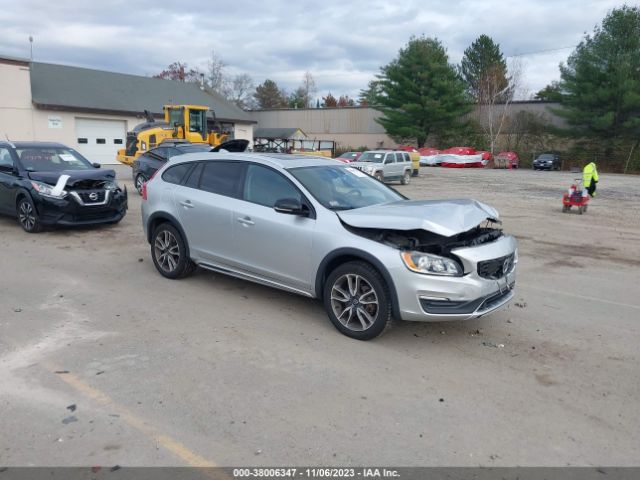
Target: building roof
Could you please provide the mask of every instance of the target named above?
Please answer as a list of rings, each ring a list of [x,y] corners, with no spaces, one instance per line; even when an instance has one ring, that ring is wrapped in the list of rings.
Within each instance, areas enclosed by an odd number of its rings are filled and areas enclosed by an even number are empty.
[[[1,56],[0,54],[0,63],[23,65],[27,66],[29,63],[29,59],[18,57],[10,56],[2,54]]]
[[[190,104],[207,106],[215,112],[216,118],[220,120],[256,123],[249,114],[210,89],[204,90],[197,84],[76,67],[53,64],[34,62],[31,68],[31,86],[33,103],[40,107],[79,110],[96,112],[140,114],[146,109],[155,114],[162,114],[164,104]]]
[[[307,138],[306,134],[298,128],[266,128],[263,127],[259,128],[254,128],[254,138],[260,138],[270,140],[285,139],[289,139],[298,140]]]

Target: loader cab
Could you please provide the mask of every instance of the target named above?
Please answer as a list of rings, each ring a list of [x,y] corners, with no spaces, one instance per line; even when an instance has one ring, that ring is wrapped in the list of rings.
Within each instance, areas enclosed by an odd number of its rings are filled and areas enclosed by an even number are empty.
[[[174,128],[174,138],[183,138],[192,142],[203,142],[207,141],[207,119],[206,119],[208,108],[199,106],[165,106],[165,120],[170,126]]]

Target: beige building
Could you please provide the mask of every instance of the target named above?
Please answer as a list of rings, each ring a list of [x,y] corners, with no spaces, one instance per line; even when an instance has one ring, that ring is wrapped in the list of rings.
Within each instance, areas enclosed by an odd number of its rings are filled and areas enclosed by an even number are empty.
[[[326,140],[335,141],[337,148],[357,148],[363,146],[370,148],[392,148],[397,145],[385,132],[383,128],[374,120],[382,114],[373,108],[353,107],[343,108],[295,109],[260,110],[252,111],[252,116],[257,122],[257,128],[296,128],[301,130],[305,133],[308,140]]]
[[[211,129],[215,127],[229,132],[232,137],[253,140],[253,129],[255,122],[251,116],[213,91],[203,89],[196,84],[66,66],[33,62],[23,59],[0,56],[0,135],[3,139],[18,140],[53,141],[65,144],[76,149],[92,161],[108,164],[116,163],[116,151],[125,146],[126,132],[144,120],[144,111],[148,110],[158,118],[162,118],[162,106],[166,104],[187,104],[206,105],[216,114],[209,119]]]
[[[377,148],[393,148],[397,146],[396,142],[386,134],[384,128],[374,120],[381,116],[381,112],[369,107],[347,107],[341,108],[256,110],[250,113],[257,122],[256,128],[287,129],[299,129],[305,132],[307,139],[312,140],[332,140],[336,142],[336,147],[340,149],[366,147],[370,149]],[[541,119],[544,123],[559,126],[563,125],[563,121],[553,113],[553,109],[557,104],[535,101],[519,101],[510,103],[507,107],[507,117],[515,116],[519,112],[528,112]],[[487,115],[486,111],[477,108],[470,115],[481,121],[486,121]],[[503,133],[507,134],[512,123],[506,122]],[[497,105],[495,115],[502,115],[499,111],[502,106]],[[443,149],[448,146],[436,146]]]

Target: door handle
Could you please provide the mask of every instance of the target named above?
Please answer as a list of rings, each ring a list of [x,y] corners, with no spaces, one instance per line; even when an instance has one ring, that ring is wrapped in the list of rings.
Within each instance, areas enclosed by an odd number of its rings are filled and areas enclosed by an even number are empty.
[[[246,226],[250,226],[255,224],[255,222],[250,219],[252,218],[248,217],[243,217],[245,218],[238,218],[237,221],[242,224]]]
[[[194,208],[194,206],[191,202],[190,200],[185,200],[180,202],[181,205],[187,208]]]

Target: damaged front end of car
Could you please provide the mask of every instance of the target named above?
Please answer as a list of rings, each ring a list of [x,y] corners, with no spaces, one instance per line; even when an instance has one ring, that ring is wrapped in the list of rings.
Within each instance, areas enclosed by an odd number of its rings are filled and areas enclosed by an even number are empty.
[[[111,170],[106,170],[99,172],[64,171],[60,175],[53,172],[31,172],[29,176],[35,206],[42,224],[47,225],[61,225],[65,226],[98,224],[103,223],[115,223],[121,220],[126,214],[128,206],[128,197],[126,189],[119,186],[115,179],[115,172]]]
[[[443,320],[476,318],[490,313],[507,304],[513,296],[517,258],[517,243],[515,238],[503,232],[497,211],[486,205],[472,200],[446,200],[442,201],[412,201],[398,202],[339,213],[343,226],[354,234],[388,246],[398,251],[403,268],[392,269],[401,305],[413,305],[402,313],[402,318],[410,320]]]

